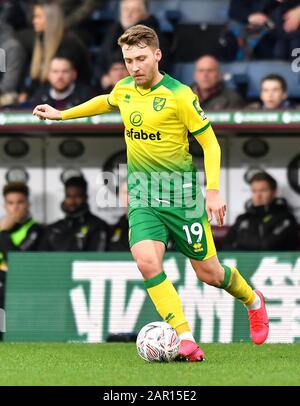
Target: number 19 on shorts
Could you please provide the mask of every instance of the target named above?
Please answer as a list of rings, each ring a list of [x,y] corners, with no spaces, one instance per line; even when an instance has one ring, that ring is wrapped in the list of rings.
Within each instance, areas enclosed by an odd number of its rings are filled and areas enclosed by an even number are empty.
[[[198,237],[196,241],[196,242],[200,242],[202,238],[203,233],[203,229],[202,225],[198,222],[196,222],[191,225],[190,226],[186,225],[183,226],[183,229],[186,235],[186,237],[188,244],[193,244],[192,238],[192,234],[193,235]]]

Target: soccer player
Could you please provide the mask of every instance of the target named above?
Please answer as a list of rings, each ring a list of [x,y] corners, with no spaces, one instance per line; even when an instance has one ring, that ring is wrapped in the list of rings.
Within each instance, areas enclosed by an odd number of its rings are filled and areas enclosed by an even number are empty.
[[[197,276],[201,281],[226,291],[246,305],[249,314],[251,337],[255,344],[262,344],[268,336],[268,319],[262,294],[252,289],[244,279],[236,268],[219,264],[210,226],[212,215],[214,215],[219,225],[223,224],[226,206],[219,193],[220,148],[209,121],[200,107],[198,99],[191,89],[168,75],[159,71],[158,64],[162,57],[156,33],[152,29],[142,25],[137,25],[126,30],[118,41],[123,53],[124,60],[130,76],[119,81],[110,94],[96,97],[85,103],[64,111],[59,111],[47,105],[38,105],[32,113],[41,119],[64,120],[106,113],[119,108],[125,127],[125,138],[127,146],[129,206],[129,241],[132,254],[144,279],[145,287],[160,316],[176,330],[181,341],[178,358],[190,362],[201,361],[205,358],[203,350],[196,344],[183,311],[180,299],[173,285],[161,267],[169,235],[173,238],[179,251],[189,258]],[[194,166],[188,148],[188,131],[192,134],[203,148],[206,179],[206,202],[202,198]]]

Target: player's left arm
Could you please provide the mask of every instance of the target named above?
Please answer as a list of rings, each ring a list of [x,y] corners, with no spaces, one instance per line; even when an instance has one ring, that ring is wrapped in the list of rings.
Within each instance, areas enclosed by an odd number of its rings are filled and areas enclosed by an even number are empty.
[[[211,221],[213,215],[214,215],[219,226],[223,225],[226,209],[226,205],[221,196],[219,190],[219,185],[221,158],[221,150],[214,132],[209,121],[200,106],[198,98],[190,89],[186,89],[184,98],[185,102],[180,104],[178,111],[182,120],[189,130],[199,143],[203,149],[204,155],[204,163],[206,178],[206,209],[209,221]]]

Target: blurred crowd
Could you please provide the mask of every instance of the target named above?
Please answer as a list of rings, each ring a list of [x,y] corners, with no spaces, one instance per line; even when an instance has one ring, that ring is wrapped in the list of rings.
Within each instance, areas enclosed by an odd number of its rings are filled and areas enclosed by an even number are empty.
[[[64,184],[65,196],[60,208],[64,217],[49,225],[39,224],[35,221],[30,209],[30,192],[28,186],[21,182],[10,182],[3,187],[3,195],[5,211],[5,215],[0,221],[0,270],[7,271],[7,254],[11,251],[129,251],[127,211],[128,199],[126,182],[121,184],[118,193],[120,205],[124,210],[116,224],[110,225],[103,220],[91,213],[88,201],[88,185],[83,176],[75,176],[67,179]],[[285,199],[279,196],[277,192],[277,182],[271,175],[265,172],[258,172],[253,175],[249,182],[250,194],[249,200],[245,204],[245,212],[238,216],[235,222],[229,229],[219,248],[224,250],[257,251],[291,251],[299,249],[298,230],[298,225],[290,207]],[[171,238],[168,245],[168,250],[174,250],[174,243]]]
[[[158,34],[163,55],[161,70],[172,74],[177,63],[195,62],[194,71],[188,83],[199,96],[202,107],[209,110],[230,109],[297,109],[298,99],[290,100],[287,83],[283,76],[272,71],[272,61],[290,61],[300,41],[300,0],[231,0],[228,7],[226,23],[217,25],[182,23],[180,13],[166,13],[165,19],[169,18],[167,28],[161,21],[159,10],[150,12],[150,2],[143,0],[123,0],[110,2],[106,0],[31,0],[0,0],[0,48],[5,51],[5,72],[0,73],[0,109],[30,109],[38,103],[47,103],[59,109],[65,109],[85,101],[95,95],[110,92],[117,81],[128,75],[117,41],[118,37],[130,26],[141,23],[155,29]],[[262,79],[260,85],[260,98],[248,99],[243,86],[228,87],[222,71],[223,62],[269,60],[269,72]],[[197,3],[201,12],[201,0]]]

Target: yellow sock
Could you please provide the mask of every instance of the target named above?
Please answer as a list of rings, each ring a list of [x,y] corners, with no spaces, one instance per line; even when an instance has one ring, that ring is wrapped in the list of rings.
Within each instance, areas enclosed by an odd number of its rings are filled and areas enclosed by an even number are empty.
[[[237,269],[229,266],[223,265],[225,273],[224,280],[220,288],[224,289],[230,294],[239,300],[247,306],[252,304],[255,299],[255,293],[251,287],[241,275]]]
[[[152,278],[144,281],[144,283],[150,297],[156,308],[156,309],[164,321],[168,322],[176,331],[178,335],[182,334],[182,333],[191,331],[187,321],[186,320],[183,311],[181,301],[177,292],[173,285],[164,272],[161,273]]]

